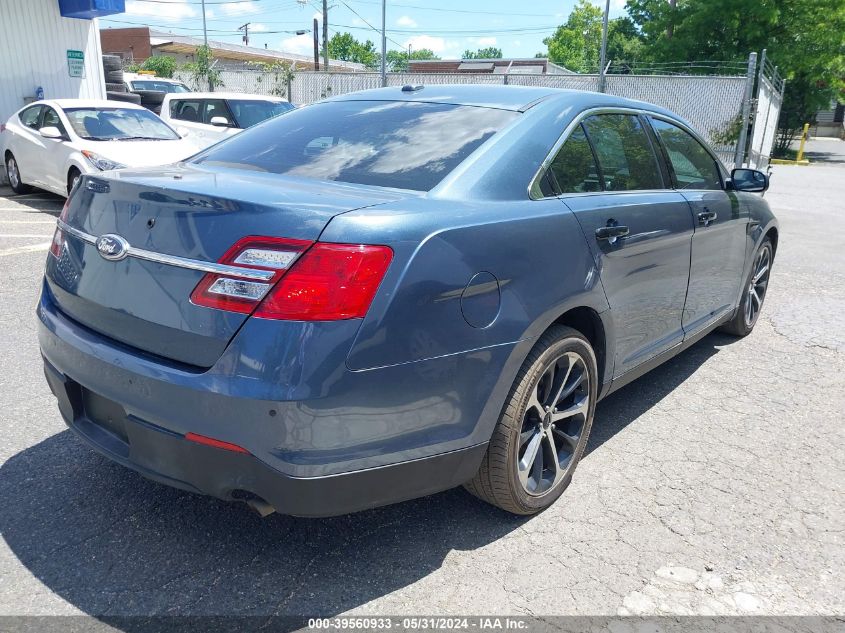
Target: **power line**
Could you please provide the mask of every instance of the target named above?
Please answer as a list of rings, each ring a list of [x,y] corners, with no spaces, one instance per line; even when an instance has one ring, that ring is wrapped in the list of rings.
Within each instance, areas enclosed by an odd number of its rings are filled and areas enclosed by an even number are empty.
[[[399,3],[391,3],[389,6],[441,12],[460,13],[469,14],[503,16],[502,12],[484,11],[479,11],[463,9],[451,9],[418,5],[405,4]],[[506,17],[540,17],[549,18],[554,17],[554,14],[515,13],[508,12]],[[367,0],[354,0],[363,4],[380,4],[379,2]]]

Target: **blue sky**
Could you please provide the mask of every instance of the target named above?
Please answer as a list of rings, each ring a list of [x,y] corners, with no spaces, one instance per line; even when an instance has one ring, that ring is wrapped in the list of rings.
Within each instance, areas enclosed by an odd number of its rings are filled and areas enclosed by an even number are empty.
[[[443,0],[387,0],[388,48],[407,50],[409,43],[414,49],[429,48],[442,57],[459,57],[464,50],[490,46],[500,47],[506,57],[533,57],[535,53],[546,50],[542,42],[569,14],[576,0],[535,0],[519,3],[507,0],[464,0],[460,3]],[[313,48],[311,30],[313,17],[320,17],[321,0],[205,0],[209,39],[239,43],[242,39],[236,28],[250,21],[250,45],[309,55]],[[202,36],[201,0],[126,0],[126,13],[101,20],[101,28],[146,25],[184,35]],[[329,33],[348,31],[360,40],[371,39],[380,49],[380,35],[369,26],[381,27],[381,0],[329,0]],[[611,0],[611,18],[623,13],[624,0]],[[297,29],[310,29],[307,35],[294,35]],[[594,0],[597,5],[604,5],[603,0]]]

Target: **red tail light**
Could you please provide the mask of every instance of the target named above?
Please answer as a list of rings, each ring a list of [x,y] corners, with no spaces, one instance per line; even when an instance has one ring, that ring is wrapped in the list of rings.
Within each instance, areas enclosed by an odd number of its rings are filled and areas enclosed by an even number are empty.
[[[64,243],[64,233],[58,226],[55,230],[52,242],[50,246],[49,251],[54,257],[59,258],[61,257],[62,250]],[[68,209],[70,200],[67,199],[58,218],[63,222],[67,222]]]
[[[224,310],[249,314],[253,311],[260,301],[296,260],[313,243],[309,241],[250,236],[237,241],[222,257],[218,262],[230,266],[272,271],[276,274],[268,281],[257,281],[234,276],[208,273],[204,277],[191,294],[191,301],[197,305]]]
[[[234,266],[275,271],[273,278],[265,282],[240,278],[234,275],[207,274],[193,291],[190,299],[197,305],[244,313],[252,313],[259,318],[310,321],[361,318],[365,315],[392,259],[393,251],[386,246],[317,243],[277,238],[249,237],[238,241],[218,262]]]
[[[389,247],[383,246],[318,243],[304,255],[300,261],[281,280],[262,302],[254,315],[263,318],[293,320],[338,320],[364,317],[392,259],[393,252]]]

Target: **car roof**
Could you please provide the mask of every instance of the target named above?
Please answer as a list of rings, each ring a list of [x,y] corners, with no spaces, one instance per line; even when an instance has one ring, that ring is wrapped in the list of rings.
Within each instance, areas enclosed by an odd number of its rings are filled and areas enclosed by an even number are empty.
[[[410,91],[407,87],[391,87],[367,90],[334,97],[325,101],[400,101],[440,103],[494,108],[517,111],[525,111],[541,101],[557,100],[567,105],[585,109],[595,105],[627,107],[669,113],[662,108],[654,105],[601,93],[579,90],[538,87],[499,85],[457,85],[426,85]]]
[[[209,99],[227,99],[250,100],[257,100],[279,102],[286,102],[286,99],[275,96],[250,93],[220,92],[183,92],[181,93],[168,93],[168,97],[172,100],[177,98],[182,99],[186,98]]]
[[[84,99],[56,99],[54,100],[45,100],[36,102],[30,105],[42,104],[57,107],[64,109],[75,108],[107,108],[112,109],[117,107],[131,109],[145,109],[143,106],[129,102],[110,100]]]

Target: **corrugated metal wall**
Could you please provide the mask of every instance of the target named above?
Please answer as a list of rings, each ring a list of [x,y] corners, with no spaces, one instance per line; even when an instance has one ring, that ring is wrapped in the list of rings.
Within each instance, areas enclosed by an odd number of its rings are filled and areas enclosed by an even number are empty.
[[[24,105],[26,97],[33,97],[38,86],[43,87],[46,98],[105,98],[105,88],[100,56],[101,50],[96,20],[82,20],[61,17],[57,0],[0,0],[0,121],[5,122],[11,114]],[[85,52],[85,78],[76,78],[68,76],[67,49]]]

